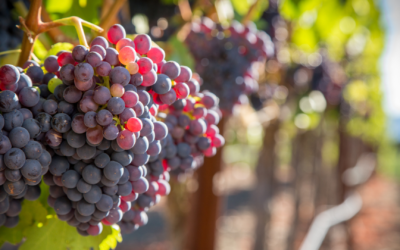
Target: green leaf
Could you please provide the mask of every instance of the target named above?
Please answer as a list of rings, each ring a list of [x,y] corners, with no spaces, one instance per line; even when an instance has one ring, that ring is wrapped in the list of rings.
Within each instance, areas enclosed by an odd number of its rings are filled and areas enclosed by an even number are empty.
[[[121,241],[121,238],[118,227],[104,226],[103,231],[99,236],[89,236],[85,237],[78,234],[76,228],[70,226],[65,222],[58,219],[54,216],[53,216],[48,219],[48,223],[40,227],[31,227],[26,232],[26,241],[21,245],[20,250],[66,250],[64,249],[73,250],[87,250],[91,249],[95,250],[115,248],[118,241]]]
[[[68,12],[66,11],[70,10],[73,5],[73,0],[66,0],[58,1],[52,0],[48,0],[43,4],[46,6],[46,10],[50,13],[54,12],[63,13]]]
[[[32,201],[24,200],[21,212],[19,216],[20,220],[19,224],[14,228],[0,227],[0,241],[6,241],[10,243],[15,244],[20,243],[24,236],[24,231],[29,229],[29,228],[33,227],[38,223],[45,223],[46,221],[47,212],[45,208],[40,201]]]
[[[179,40],[176,36],[172,36],[169,40],[167,45],[166,45],[164,49],[166,50],[167,60],[172,60],[178,62],[182,65],[188,66],[189,68],[194,69],[194,60],[191,54],[186,45]]]
[[[73,47],[74,47],[73,44],[67,43],[55,43],[48,52],[46,56],[46,58],[51,55],[55,55],[60,51],[64,50],[68,51],[72,51]]]

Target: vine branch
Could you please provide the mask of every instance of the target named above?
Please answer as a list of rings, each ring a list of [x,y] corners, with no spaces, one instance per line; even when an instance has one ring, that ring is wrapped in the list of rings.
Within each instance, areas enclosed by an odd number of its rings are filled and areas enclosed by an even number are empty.
[[[99,26],[105,31],[106,31],[113,25],[113,21],[118,12],[121,8],[125,2],[127,0],[115,0],[109,11],[107,13],[101,20]]]
[[[22,28],[25,32],[21,46],[21,52],[18,63],[18,66],[22,66],[24,62],[30,59],[33,51],[33,46],[39,34],[60,26],[69,25],[73,25],[76,29],[81,44],[87,47],[87,43],[85,35],[83,29],[82,25],[88,27],[98,32],[102,32],[103,29],[93,24],[83,20],[75,16],[49,22],[42,22],[41,18],[42,0],[32,0],[30,9],[26,18],[19,17],[21,25],[20,28]]]
[[[242,24],[245,25],[249,23],[252,19],[256,10],[257,10],[257,7],[261,1],[260,0],[256,0],[252,5],[247,13],[243,18],[242,20]]]

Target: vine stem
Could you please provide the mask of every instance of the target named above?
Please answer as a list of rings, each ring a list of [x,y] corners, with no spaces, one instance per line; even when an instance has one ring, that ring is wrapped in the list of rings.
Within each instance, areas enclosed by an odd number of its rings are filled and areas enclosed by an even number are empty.
[[[87,43],[85,35],[83,29],[82,25],[90,28],[98,32],[102,32],[103,29],[91,23],[85,21],[77,17],[70,17],[50,22],[42,22],[41,18],[42,0],[32,0],[30,8],[26,20],[20,16],[19,18],[21,25],[19,27],[25,31],[23,39],[21,46],[21,53],[18,62],[18,66],[22,66],[24,62],[30,59],[33,51],[33,46],[39,34],[47,31],[53,28],[66,25],[73,25],[76,29],[78,34],[79,40],[81,44],[87,47]]]
[[[247,23],[251,21],[255,12],[257,9],[257,7],[261,1],[260,0],[256,0],[252,5],[247,13],[243,18],[242,20],[242,24],[247,25]]]
[[[104,31],[104,32],[108,30],[113,24],[113,21],[118,12],[126,1],[127,0],[115,0],[109,11],[107,13],[101,20],[99,25]],[[102,30],[101,32],[103,32]],[[100,33],[99,31],[98,33]]]

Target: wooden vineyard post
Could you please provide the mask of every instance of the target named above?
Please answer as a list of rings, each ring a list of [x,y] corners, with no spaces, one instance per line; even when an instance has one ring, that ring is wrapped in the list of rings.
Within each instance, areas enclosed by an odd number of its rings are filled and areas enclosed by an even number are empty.
[[[186,248],[188,250],[211,250],[215,249],[217,220],[219,218],[221,210],[221,196],[220,196],[214,192],[214,176],[221,171],[223,163],[222,156],[222,149],[218,149],[217,154],[213,157],[208,158],[206,157],[204,161],[204,165],[197,170],[198,189],[194,194],[193,201],[191,205],[190,218],[191,222],[189,227]],[[221,135],[223,135],[225,125],[227,121],[227,118],[222,118],[218,125]]]

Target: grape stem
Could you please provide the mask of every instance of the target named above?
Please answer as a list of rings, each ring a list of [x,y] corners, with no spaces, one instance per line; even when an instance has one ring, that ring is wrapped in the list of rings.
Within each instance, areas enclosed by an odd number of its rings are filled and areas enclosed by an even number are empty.
[[[121,130],[125,130],[124,126],[121,124],[120,119],[116,116],[114,116],[113,119],[116,123],[115,126],[120,126]]]
[[[99,26],[105,31],[106,31],[113,25],[113,21],[116,16],[118,12],[126,1],[127,0],[115,0],[113,4],[106,15],[101,19]],[[98,33],[104,32],[102,31],[98,31]],[[106,34],[101,34],[104,35]]]
[[[102,32],[102,28],[90,23],[83,20],[77,17],[70,17],[58,20],[51,22],[42,22],[41,18],[42,0],[32,0],[26,19],[20,16],[19,18],[21,25],[18,27],[25,31],[21,46],[21,53],[18,62],[18,66],[22,66],[24,62],[31,59],[31,57],[33,50],[33,46],[39,34],[46,32],[51,29],[61,26],[68,25],[73,25],[77,30],[79,40],[82,45],[87,46],[86,38],[83,31],[82,25],[93,29],[98,32]]]

